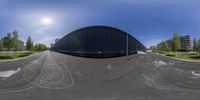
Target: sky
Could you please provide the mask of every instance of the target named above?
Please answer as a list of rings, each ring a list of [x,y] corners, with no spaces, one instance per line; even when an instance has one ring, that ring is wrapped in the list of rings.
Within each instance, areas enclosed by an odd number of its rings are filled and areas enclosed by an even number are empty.
[[[118,28],[124,31],[128,32],[142,43],[147,47],[157,44],[163,40],[170,39],[175,31],[181,35],[190,35],[192,39],[195,37],[200,39],[200,11],[199,13],[200,5],[199,7],[200,1],[198,0],[0,0],[0,39],[4,36],[9,32],[16,30],[20,33],[20,40],[26,41],[27,37],[30,35],[35,43],[43,43],[49,46],[57,38],[61,38],[66,35],[72,31],[83,27],[95,25],[99,25],[110,26]]]

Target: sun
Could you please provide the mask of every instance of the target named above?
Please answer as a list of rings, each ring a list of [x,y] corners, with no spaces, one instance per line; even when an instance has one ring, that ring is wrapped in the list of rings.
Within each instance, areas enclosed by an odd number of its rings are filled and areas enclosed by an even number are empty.
[[[48,17],[45,17],[41,19],[42,24],[47,25],[48,25],[52,24],[53,20],[52,19]]]

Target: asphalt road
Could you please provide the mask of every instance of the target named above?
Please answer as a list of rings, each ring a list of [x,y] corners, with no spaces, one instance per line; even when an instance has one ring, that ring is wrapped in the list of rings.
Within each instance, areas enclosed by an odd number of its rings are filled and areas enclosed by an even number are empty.
[[[149,53],[142,55],[137,54],[128,57],[124,57],[101,59],[94,59],[75,57],[53,52],[48,51],[25,59],[23,59],[11,62],[0,62],[0,100],[199,100],[200,96],[200,63],[187,62],[176,60],[162,56],[157,55]]]

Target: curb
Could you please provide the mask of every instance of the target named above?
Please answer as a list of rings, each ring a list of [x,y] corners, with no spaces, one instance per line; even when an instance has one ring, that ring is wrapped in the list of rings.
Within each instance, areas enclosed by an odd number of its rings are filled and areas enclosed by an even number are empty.
[[[44,52],[45,51],[38,53],[24,57],[14,59],[6,60],[0,60],[0,64],[2,62],[8,62],[20,60],[28,58],[34,56],[38,55]]]
[[[177,58],[167,56],[163,54],[153,53],[154,54],[162,56],[173,59],[182,61],[189,62],[199,62],[200,64],[200,60],[188,60]]]

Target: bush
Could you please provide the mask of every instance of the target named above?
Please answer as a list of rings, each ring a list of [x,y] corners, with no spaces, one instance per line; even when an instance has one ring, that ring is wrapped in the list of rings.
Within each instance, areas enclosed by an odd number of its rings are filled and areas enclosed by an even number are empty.
[[[165,54],[165,51],[158,51],[159,54]]]
[[[190,55],[197,55],[197,53],[189,53],[191,54],[187,54]]]
[[[195,55],[193,56],[189,57],[195,59],[200,59],[200,55]]]
[[[174,57],[175,55],[176,54],[172,54],[168,53],[170,54],[166,54],[166,56],[169,56]]]
[[[0,59],[13,59],[23,57],[28,56],[35,53],[34,51],[29,51],[31,52],[22,52],[8,53],[0,53]]]
[[[29,54],[21,54],[16,57],[22,57],[29,56]]]
[[[0,59],[14,59],[14,56],[10,56],[2,55],[1,54]]]
[[[28,56],[34,53],[35,52],[30,51],[32,52],[26,52],[18,54],[17,57],[23,57]]]

